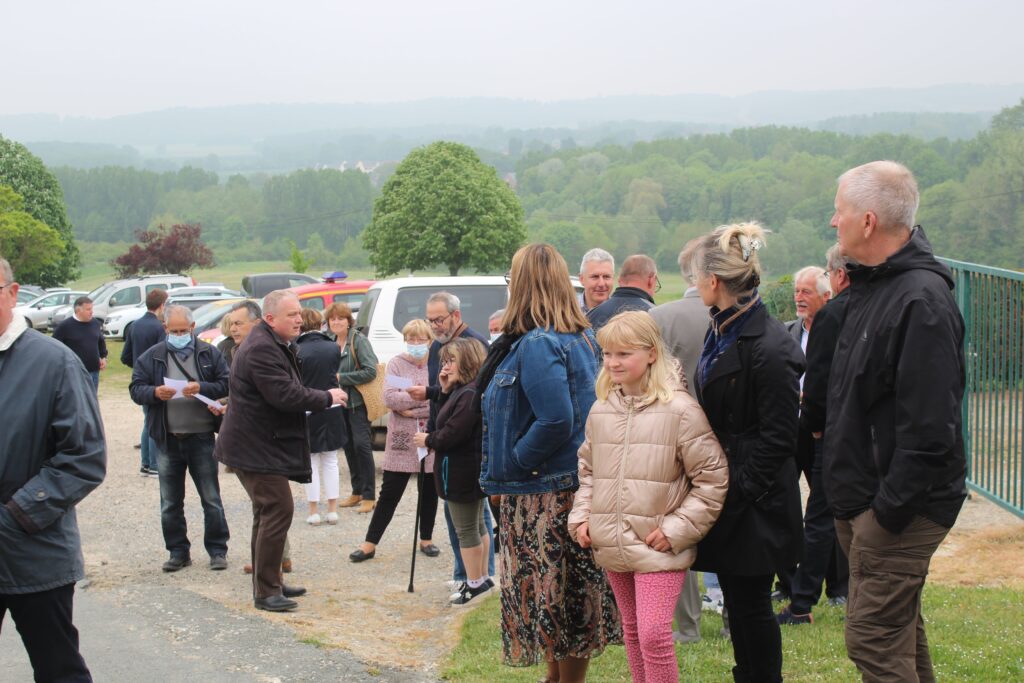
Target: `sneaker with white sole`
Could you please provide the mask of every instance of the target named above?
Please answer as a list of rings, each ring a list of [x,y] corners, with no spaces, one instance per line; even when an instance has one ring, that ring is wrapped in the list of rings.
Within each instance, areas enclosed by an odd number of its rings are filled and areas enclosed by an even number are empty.
[[[462,606],[467,604],[477,597],[486,593],[491,590],[491,585],[486,581],[476,588],[470,588],[467,582],[456,598],[450,601],[451,606]]]
[[[314,526],[317,526],[321,524],[321,516],[317,513],[315,513],[309,516],[308,516],[306,520],[307,524]]]
[[[328,512],[325,516],[325,520],[327,524],[332,525],[337,524],[338,520],[338,514],[335,512]]]

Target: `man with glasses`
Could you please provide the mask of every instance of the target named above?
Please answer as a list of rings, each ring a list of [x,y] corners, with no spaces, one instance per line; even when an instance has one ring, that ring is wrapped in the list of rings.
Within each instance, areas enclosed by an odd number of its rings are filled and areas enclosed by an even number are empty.
[[[623,262],[619,276],[618,285],[608,300],[587,312],[587,316],[596,331],[606,324],[610,319],[620,312],[637,310],[647,311],[654,307],[654,295],[661,287],[656,264],[653,259],[645,255],[631,255]]]
[[[457,296],[443,291],[432,295],[427,299],[426,310],[427,320],[434,338],[429,350],[428,359],[428,378],[429,386],[412,386],[407,391],[414,400],[429,400],[430,413],[425,431],[433,433],[441,395],[441,389],[439,381],[441,349],[452,340],[460,337],[474,339],[480,342],[486,351],[489,345],[487,339],[472,329],[461,319],[461,303]],[[444,508],[450,541],[455,559],[455,567],[453,575],[453,583],[457,585],[467,579],[465,568],[461,558],[458,541],[446,501]],[[489,560],[489,575],[494,575],[493,544],[493,525],[489,512],[485,506],[485,523],[491,538]]]
[[[0,257],[0,387],[0,413],[5,417],[0,434],[0,626],[8,610],[22,639],[37,681],[92,681],[79,649],[78,632],[72,623],[74,584],[85,576],[75,506],[104,480],[106,468],[106,443],[92,380],[76,354],[60,342],[27,328],[24,318],[13,314],[19,288],[9,263]]]

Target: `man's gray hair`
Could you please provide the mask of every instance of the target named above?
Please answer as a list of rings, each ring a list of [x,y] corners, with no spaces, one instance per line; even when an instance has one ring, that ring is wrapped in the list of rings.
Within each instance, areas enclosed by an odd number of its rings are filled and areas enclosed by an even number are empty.
[[[838,270],[847,271],[851,261],[842,250],[841,245],[836,243],[826,251],[826,267],[829,272]]]
[[[171,304],[173,305],[166,306],[164,312],[164,320],[165,324],[169,323],[171,318],[176,315],[184,316],[188,323],[191,325],[194,321],[193,313],[191,309],[186,306],[178,304]]]
[[[0,275],[3,279],[3,285],[8,285],[14,282],[14,275],[13,270],[8,261],[1,257],[0,258]]]
[[[607,262],[611,264],[614,271],[614,257],[606,250],[599,248],[592,248],[583,255],[580,266],[579,272],[582,273],[586,264],[589,262]]]
[[[250,320],[259,320],[262,316],[262,312],[259,305],[254,301],[246,300],[237,303],[231,307],[229,313],[233,313],[239,310],[246,310]]]
[[[794,288],[798,286],[799,282],[803,279],[809,276],[814,279],[816,290],[819,295],[831,294],[831,286],[825,270],[817,266],[807,266],[796,272],[793,277]]]
[[[889,232],[894,232],[904,229],[909,230],[914,224],[920,198],[917,183],[912,173],[904,165],[891,161],[875,161],[848,170],[838,178],[843,198],[857,210],[863,212],[871,211],[876,214],[880,228]]]
[[[506,309],[502,308],[492,313],[489,317],[489,322],[498,319],[502,318],[504,314]]]
[[[263,300],[263,315],[270,314],[275,315],[281,302],[285,299],[289,298],[299,300],[295,292],[285,289],[279,289],[271,292],[266,295]]]
[[[433,294],[428,298],[427,303],[428,306],[434,303],[444,303],[449,314],[460,310],[461,304],[459,298],[455,295],[445,291],[441,291]]]

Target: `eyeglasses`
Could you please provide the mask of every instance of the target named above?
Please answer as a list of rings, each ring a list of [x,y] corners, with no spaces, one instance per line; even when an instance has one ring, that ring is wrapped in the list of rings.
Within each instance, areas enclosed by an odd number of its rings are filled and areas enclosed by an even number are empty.
[[[511,280],[511,271],[507,271],[504,275],[504,277],[506,284],[510,284]]]
[[[445,321],[453,315],[453,313],[450,313],[442,317],[432,319],[428,317],[427,321],[430,325],[434,326],[438,326],[442,325]]]
[[[657,275],[656,278],[656,282],[655,293],[656,293],[660,292],[662,288],[662,284],[659,277]]]
[[[449,358],[441,360],[441,366],[452,365],[456,364],[456,359],[454,358]]]

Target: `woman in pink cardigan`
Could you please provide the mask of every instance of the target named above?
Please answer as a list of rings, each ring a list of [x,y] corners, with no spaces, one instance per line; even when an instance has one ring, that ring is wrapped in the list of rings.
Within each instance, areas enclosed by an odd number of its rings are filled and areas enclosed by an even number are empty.
[[[385,381],[384,402],[390,410],[381,489],[363,544],[349,555],[351,561],[360,562],[371,559],[403,495],[410,477],[421,470],[413,435],[419,431],[424,431],[429,413],[428,401],[416,401],[403,389],[394,388]],[[387,365],[386,375],[409,379],[412,386],[424,386],[428,384],[427,358],[431,337],[429,325],[425,320],[415,319],[406,324],[402,329],[407,351],[394,357]],[[439,556],[440,550],[431,542],[438,503],[432,472],[434,455],[431,451],[425,462],[425,477],[421,493],[422,503],[420,522],[420,551],[431,557]]]

